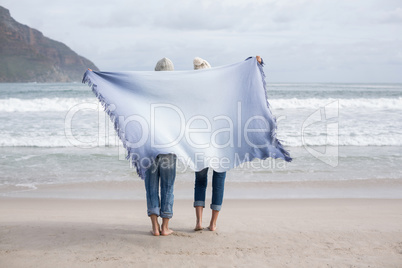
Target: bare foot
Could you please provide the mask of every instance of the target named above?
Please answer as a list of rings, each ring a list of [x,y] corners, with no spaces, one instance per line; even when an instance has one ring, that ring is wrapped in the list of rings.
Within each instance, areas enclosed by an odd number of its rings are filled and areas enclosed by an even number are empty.
[[[161,231],[161,235],[163,236],[167,236],[172,234],[173,232],[173,230],[169,229],[168,225],[169,221],[169,218],[163,218],[162,220]]]
[[[209,227],[208,227],[210,231],[215,231],[217,227],[216,226],[217,218],[218,220],[219,211],[215,210],[212,210],[212,214]]]
[[[152,225],[152,229],[151,231],[152,235],[157,236],[161,235],[160,234],[160,226],[158,222],[158,216],[154,214],[150,215],[150,217]]]
[[[210,231],[215,231],[217,227],[216,228],[216,224],[212,224],[212,222],[208,228]]]
[[[160,235],[160,230],[159,225],[157,227],[156,225],[154,229],[154,226],[153,228],[150,232],[153,234],[151,235],[158,236]]]
[[[198,231],[203,230],[202,223],[197,223],[194,229],[196,231]]]
[[[171,235],[174,231],[170,229],[164,229],[162,228],[161,234],[162,236],[166,236]]]
[[[203,230],[202,223],[203,206],[195,206],[196,218],[196,225],[194,229],[196,231]]]

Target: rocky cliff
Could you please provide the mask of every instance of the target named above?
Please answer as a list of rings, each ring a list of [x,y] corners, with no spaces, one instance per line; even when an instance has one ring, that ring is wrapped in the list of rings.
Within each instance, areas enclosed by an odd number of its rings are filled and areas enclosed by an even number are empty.
[[[0,82],[63,82],[80,81],[86,69],[90,68],[94,70],[99,70],[92,62],[80,56],[64,44],[45,37],[41,32],[19,23],[12,18],[8,10],[0,6]]]

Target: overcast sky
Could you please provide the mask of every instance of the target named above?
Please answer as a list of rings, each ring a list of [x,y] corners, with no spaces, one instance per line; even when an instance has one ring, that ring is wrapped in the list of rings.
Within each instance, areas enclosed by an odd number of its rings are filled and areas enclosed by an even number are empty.
[[[206,59],[214,66],[225,65],[240,61],[252,55],[261,55],[266,63],[267,82],[385,82],[389,83],[402,82],[402,0],[260,0],[256,1],[238,0],[166,0],[162,1],[80,0],[57,1],[53,0],[0,0],[0,5],[10,10],[11,16],[19,22],[39,30],[46,36],[64,43],[81,55],[91,60],[103,71],[136,70],[152,70],[160,58],[167,57],[172,60],[177,70],[189,70],[193,68],[192,61],[195,55]]]

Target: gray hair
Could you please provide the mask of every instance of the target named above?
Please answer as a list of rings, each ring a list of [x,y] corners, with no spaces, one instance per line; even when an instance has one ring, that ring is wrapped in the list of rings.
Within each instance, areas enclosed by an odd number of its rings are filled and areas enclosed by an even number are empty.
[[[171,60],[167,58],[162,58],[162,59],[158,61],[155,67],[155,71],[172,71],[174,70],[174,66]]]
[[[203,69],[207,69],[211,68],[211,65],[205,60],[201,58],[197,57],[195,57],[193,61],[194,66],[194,70]]]

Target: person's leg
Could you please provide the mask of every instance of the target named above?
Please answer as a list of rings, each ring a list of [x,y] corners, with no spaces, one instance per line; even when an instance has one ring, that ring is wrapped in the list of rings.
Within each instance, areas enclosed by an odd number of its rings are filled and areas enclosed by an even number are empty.
[[[205,207],[201,206],[195,206],[196,218],[196,225],[194,229],[196,231],[203,230],[202,223],[203,208]]]
[[[216,230],[216,224],[218,217],[220,209],[221,211],[222,202],[223,204],[224,187],[226,172],[218,172],[214,171],[213,174],[213,179],[212,184],[213,188],[212,197],[212,201],[211,205],[212,213],[209,229],[212,231]]]
[[[195,230],[201,230],[203,229],[202,224],[202,217],[203,209],[205,206],[205,200],[207,184],[207,180],[208,168],[207,168],[195,173],[195,178],[194,199],[194,205],[196,213],[196,225],[194,229]]]
[[[152,229],[151,233],[155,236],[159,236],[161,232],[160,230],[160,226],[158,220],[158,216],[155,214],[153,214],[149,216],[151,220],[152,228]]]
[[[151,220],[152,226],[152,234],[156,236],[160,235],[160,227],[158,221],[158,217],[160,214],[159,186],[159,176],[157,167],[156,163],[153,163],[150,168],[146,172],[144,181],[145,183],[147,203],[147,213]]]
[[[170,229],[168,225],[169,225],[169,222],[170,218],[162,218],[161,233],[162,236],[167,236],[173,233],[174,231]]]
[[[176,155],[172,154],[165,154],[160,156],[159,167],[159,171],[161,183],[161,213],[160,215],[163,219],[161,230],[161,235],[169,235],[174,232],[169,229],[168,223],[170,219],[173,215],[174,192],[174,185],[176,173]]]

